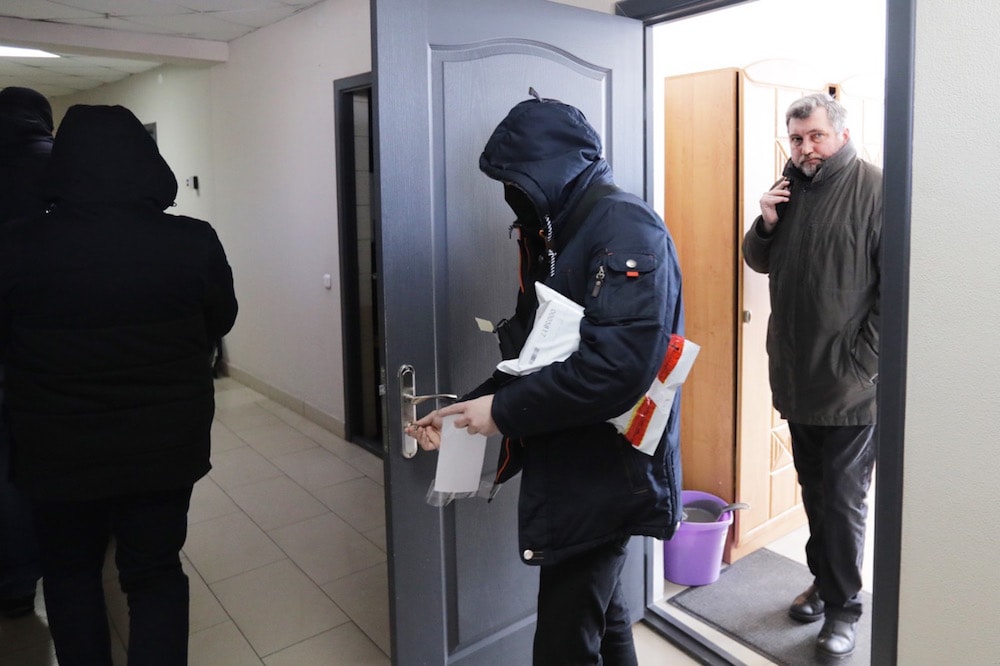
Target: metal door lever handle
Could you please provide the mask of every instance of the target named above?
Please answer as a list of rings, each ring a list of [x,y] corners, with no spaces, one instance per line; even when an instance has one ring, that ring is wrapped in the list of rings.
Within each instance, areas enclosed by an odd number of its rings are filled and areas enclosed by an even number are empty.
[[[406,427],[416,421],[416,405],[431,400],[455,400],[459,397],[454,394],[444,393],[421,395],[416,395],[415,384],[415,371],[411,365],[401,365],[398,371],[400,398],[400,420],[402,448],[402,454],[404,458],[413,458],[419,449],[417,441],[406,433]]]
[[[458,398],[457,394],[444,393],[415,396],[404,392],[401,397],[410,404],[413,405],[417,405],[429,400],[447,399],[452,400],[457,400]]]

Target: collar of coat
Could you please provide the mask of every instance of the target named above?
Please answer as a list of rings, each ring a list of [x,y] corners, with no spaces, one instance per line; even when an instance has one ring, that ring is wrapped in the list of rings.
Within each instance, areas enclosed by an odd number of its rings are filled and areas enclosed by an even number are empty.
[[[845,168],[854,162],[857,157],[857,149],[850,138],[834,155],[826,159],[813,177],[809,178],[796,166],[789,160],[783,173],[784,176],[796,181],[810,183],[814,186],[818,186],[830,180]]]

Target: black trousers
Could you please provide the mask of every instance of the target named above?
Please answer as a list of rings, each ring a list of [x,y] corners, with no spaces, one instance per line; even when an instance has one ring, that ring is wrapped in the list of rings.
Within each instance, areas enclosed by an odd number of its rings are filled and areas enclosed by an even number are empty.
[[[176,490],[89,501],[33,501],[37,533],[42,553],[43,589],[50,630],[60,666],[112,666],[110,636],[101,572],[112,535],[116,543],[116,561],[121,587],[127,598],[129,610],[128,666],[183,666],[187,664],[189,621],[189,582],[182,569],[179,554],[186,538],[187,516],[192,487]]]
[[[4,419],[0,416],[0,600],[12,600],[35,594],[36,583],[42,575],[29,500],[9,482],[10,438]],[[0,365],[0,405],[3,401],[3,369]]]
[[[626,560],[628,539],[611,542],[557,564],[541,566],[538,600],[538,615],[533,652],[533,666],[582,666],[587,665],[610,666],[637,666],[629,612],[619,579]]]
[[[875,439],[876,426],[818,426],[789,423],[793,449],[793,456],[809,526],[810,536],[805,548],[807,561],[826,607],[827,617],[856,622],[862,613],[860,594],[862,584],[861,571],[865,538],[865,528],[868,511],[867,496],[871,481],[876,452]]]

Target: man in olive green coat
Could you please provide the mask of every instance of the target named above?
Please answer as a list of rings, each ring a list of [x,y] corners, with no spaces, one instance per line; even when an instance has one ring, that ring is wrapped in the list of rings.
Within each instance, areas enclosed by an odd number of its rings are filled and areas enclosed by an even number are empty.
[[[882,219],[882,175],[879,169],[859,158],[847,128],[845,108],[826,94],[814,94],[793,102],[786,114],[791,156],[781,179],[760,199],[761,214],[743,239],[745,261],[754,271],[769,274],[771,309],[767,339],[773,405],[789,424],[795,465],[811,532],[805,552],[815,583],[794,600],[788,614],[797,621],[810,622],[826,618],[816,645],[821,654],[841,658],[854,652],[856,625],[862,613],[860,591],[868,491],[875,457],[879,327],[880,242]]]

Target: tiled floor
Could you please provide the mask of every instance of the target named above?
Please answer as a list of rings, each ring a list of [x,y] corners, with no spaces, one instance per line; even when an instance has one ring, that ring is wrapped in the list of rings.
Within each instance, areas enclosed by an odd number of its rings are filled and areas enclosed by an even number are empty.
[[[217,381],[217,409],[213,432],[213,471],[195,486],[189,518],[189,534],[184,550],[184,564],[191,586],[191,666],[286,666],[389,665],[389,639],[382,469],[379,458],[342,440],[291,411],[232,380]],[[35,616],[0,623],[0,666],[55,666],[40,591]],[[127,609],[110,566],[105,581],[116,646],[115,665],[125,665],[124,640],[127,634]]]
[[[189,533],[183,562],[191,584],[190,666],[357,666],[390,664],[382,465],[379,459],[229,378],[217,381],[217,409],[213,432],[213,471],[196,485],[189,514]],[[0,621],[0,666],[56,666],[39,589],[36,614],[15,621]],[[106,571],[106,587],[115,643],[115,666],[124,666],[128,613],[111,565]],[[637,647],[641,664],[695,664],[648,629],[636,626]]]

